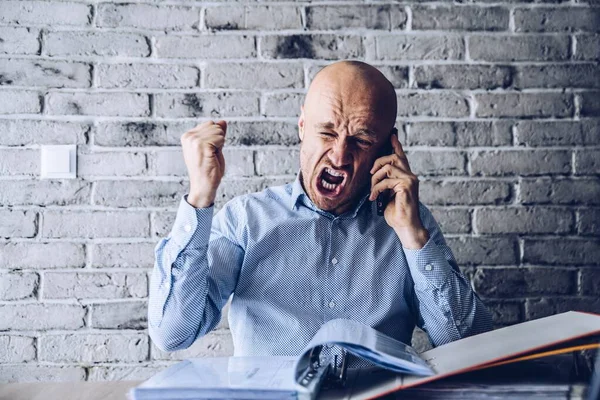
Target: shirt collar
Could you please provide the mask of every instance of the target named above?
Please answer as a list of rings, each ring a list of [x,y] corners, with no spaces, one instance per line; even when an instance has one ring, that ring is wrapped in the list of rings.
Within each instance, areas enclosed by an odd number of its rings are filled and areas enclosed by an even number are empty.
[[[290,200],[290,209],[298,209],[299,207],[298,203],[301,203],[314,211],[332,218],[336,218],[335,215],[326,211],[322,210],[315,206],[306,193],[301,182],[301,171],[299,171],[292,185],[292,188]],[[346,212],[338,217],[343,218],[355,218],[365,202],[375,204],[368,201],[368,194],[365,194],[357,204],[354,209]],[[373,207],[369,207],[372,213]]]

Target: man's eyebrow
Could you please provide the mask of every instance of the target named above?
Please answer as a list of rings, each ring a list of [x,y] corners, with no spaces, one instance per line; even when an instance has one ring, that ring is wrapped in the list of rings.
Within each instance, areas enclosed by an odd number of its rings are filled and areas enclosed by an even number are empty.
[[[377,136],[375,132],[367,128],[361,128],[356,131],[352,136],[364,135],[369,136],[375,137]],[[325,123],[319,123],[315,125],[317,129],[326,129],[333,130],[335,129],[335,125],[331,122],[327,122]]]

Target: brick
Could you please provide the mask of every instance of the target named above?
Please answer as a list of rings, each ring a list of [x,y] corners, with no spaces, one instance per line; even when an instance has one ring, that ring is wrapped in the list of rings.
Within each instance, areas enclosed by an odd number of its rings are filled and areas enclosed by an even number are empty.
[[[34,343],[34,338],[22,336],[8,336],[2,335],[0,338],[0,363],[10,363],[27,362],[35,360],[36,355],[36,351]],[[1,375],[0,371],[0,380],[2,380]]]
[[[173,151],[159,151],[150,155],[150,171],[152,175],[159,176],[187,176],[187,171],[181,150]],[[224,147],[223,152],[225,159],[225,176],[250,176],[254,175],[253,155],[253,150],[238,148]]]
[[[20,300],[34,298],[36,295],[39,283],[39,276],[35,273],[24,273],[16,271],[14,272],[4,273],[0,274],[0,296],[0,300]]]
[[[13,330],[30,330],[43,331],[51,329],[78,329],[84,326],[85,310],[83,306],[72,304],[49,304],[32,303],[28,304],[0,304],[0,314],[4,317],[0,319],[0,331]],[[32,317],[35,316],[35,324],[32,324]]]
[[[225,64],[219,63],[211,63],[206,66],[205,74],[205,85],[209,88],[226,88],[245,89],[252,90],[259,87],[264,90],[271,89],[300,88],[304,88],[304,72],[301,64],[293,63],[260,63],[229,63]]]
[[[578,239],[555,238],[549,239],[525,239],[523,248],[524,252],[523,257],[523,261],[533,264],[547,264],[570,265],[584,264],[591,265],[600,265],[600,240],[588,239],[584,240]]]
[[[47,32],[44,39],[44,52],[49,56],[90,56],[113,57],[148,57],[150,53],[149,39],[142,35],[138,34],[122,32],[71,31]]]
[[[588,120],[590,121],[520,121],[516,124],[518,144],[529,146],[558,146],[581,145],[591,145],[600,144],[600,121]]]
[[[153,344],[151,346],[151,358],[154,360],[162,360],[177,361],[192,358],[215,357],[229,356],[233,355],[233,342],[229,331],[214,331],[198,339],[188,349],[171,352],[164,352],[160,350]]]
[[[100,181],[96,183],[95,199],[95,203],[102,206],[115,207],[176,207],[178,204],[182,195],[186,193],[187,185],[180,182],[156,181],[131,181],[119,180],[117,181]],[[144,223],[144,228],[148,225]],[[138,235],[142,232],[138,230]]]
[[[514,82],[514,88],[582,88],[586,89],[595,88],[600,88],[600,83],[598,78],[600,77],[600,66],[593,64],[564,64],[560,65],[528,66],[517,67]]]
[[[398,107],[398,117],[422,116],[437,117],[469,117],[469,104],[465,95],[459,93],[437,92],[435,93],[399,93],[397,97]]]
[[[84,381],[86,378],[86,372],[85,368],[76,366],[52,366],[46,365],[42,366],[29,364],[0,364],[0,381],[4,383],[44,382],[63,382]]]
[[[4,243],[0,244],[0,268],[21,269],[80,268],[85,266],[85,250],[82,244],[63,242],[44,243],[34,242],[19,242],[15,243]]]
[[[0,101],[0,114],[37,114],[41,113],[41,98],[40,93],[33,91],[25,91],[5,90],[0,92],[0,94],[5,101]]]
[[[126,211],[122,212],[104,211],[73,211],[69,212],[53,211],[46,211],[44,214],[44,223],[41,236],[49,238],[75,238],[130,237],[147,237],[149,232],[149,222],[148,215],[143,212],[132,212]]]
[[[414,81],[416,87],[426,89],[490,89],[507,88],[512,85],[514,67],[504,66],[470,65],[423,65],[414,67]]]
[[[580,115],[583,117],[596,117],[600,116],[600,92],[585,92],[581,94],[581,106]]]
[[[94,176],[134,176],[143,175],[146,170],[146,157],[144,153],[114,152],[103,151],[101,152],[79,154],[78,161],[78,175],[83,177]]]
[[[0,237],[9,238],[23,237],[28,238],[34,237],[36,235],[38,226],[38,220],[37,213],[33,211],[26,211],[7,209],[0,209],[0,221],[3,221],[0,225]]]
[[[516,175],[525,176],[559,174],[567,174],[571,172],[571,152],[564,150],[495,150],[493,151],[479,151],[471,153],[471,174],[478,176],[507,176]]]
[[[213,30],[258,30],[265,31],[269,30],[298,29],[302,29],[302,21],[300,8],[292,6],[281,6],[275,5],[263,6],[259,5],[241,6],[237,6],[214,7],[207,7],[204,20],[207,28]]]
[[[40,170],[40,152],[36,149],[0,149],[0,176],[21,175],[38,175]]]
[[[122,3],[100,3],[97,9],[96,26],[106,28],[132,28],[152,30],[177,31],[189,31],[197,28],[199,21],[199,12],[197,8],[180,6],[140,4]]]
[[[526,316],[527,319],[536,319],[569,311],[579,311],[596,313],[600,313],[600,298],[596,296],[587,298],[577,297],[562,297],[534,299],[528,299],[525,304]]]
[[[251,36],[231,35],[213,35],[191,36],[170,36],[158,37],[156,43],[157,55],[162,58],[180,58],[203,59],[250,58],[256,58],[256,51],[255,38]]]
[[[0,145],[9,146],[20,146],[36,144],[84,144],[90,128],[88,124],[84,123],[42,120],[17,120],[1,119],[0,122]]]
[[[549,233],[560,234],[569,233],[573,230],[574,224],[573,212],[567,209],[550,208],[538,206],[536,207],[485,208],[479,209],[475,211],[475,228],[478,233],[483,234],[517,233],[526,234],[532,234]]]
[[[73,93],[59,92],[50,92],[47,97],[46,104],[47,112],[56,115],[81,115],[104,116],[139,117],[150,115],[148,94],[132,93],[122,93],[112,92],[108,93],[80,92]]]
[[[153,215],[152,220],[152,232],[154,236],[159,237],[166,237],[170,232],[175,220],[176,216],[176,212],[158,212]]]
[[[595,150],[591,149],[589,150],[579,150],[575,152],[575,175],[600,175],[600,150]]]
[[[295,145],[299,143],[297,122],[292,123],[276,121],[259,121],[253,122],[237,121],[233,121],[228,125],[227,138],[227,143],[233,145],[287,145],[285,146]]]
[[[512,238],[506,237],[491,238],[477,237],[452,237],[446,239],[448,245],[452,250],[458,264],[461,265],[513,265],[518,262],[517,247],[517,243]]]
[[[79,153],[77,160],[77,172],[79,177],[100,176],[136,176],[143,175],[146,170],[146,157],[144,153],[118,152],[114,152],[102,151],[104,152],[84,153]]]
[[[520,194],[522,204],[538,203],[547,204],[582,204],[587,205],[600,204],[600,199],[597,194],[600,192],[600,182],[596,179],[579,179],[575,180],[567,179],[558,179],[539,178],[535,179],[523,179],[521,183]]]
[[[102,329],[143,329],[147,328],[147,317],[148,307],[146,302],[138,301],[133,302],[116,302],[97,304],[92,304],[91,319],[91,327]]]
[[[450,234],[459,233],[467,233],[471,232],[471,211],[466,209],[456,209],[440,207],[431,207],[430,210],[434,218],[440,226],[441,231],[445,234],[452,233]]]
[[[88,381],[103,381],[140,380],[146,380],[164,370],[166,366],[162,365],[152,366],[148,365],[146,366],[94,366],[89,369]]]
[[[403,29],[406,21],[406,13],[397,6],[373,4],[371,5],[329,5],[323,6],[319,5],[311,6],[306,8],[306,25],[308,29],[317,30],[335,30],[358,29],[389,30],[392,28],[390,15],[392,6],[397,20],[397,25],[395,28]]]
[[[272,93],[264,95],[262,102],[264,110],[264,115],[268,117],[295,117],[299,116],[301,108],[304,102],[304,93]]]
[[[234,197],[249,193],[259,192],[268,187],[272,186],[281,185],[293,181],[294,177],[283,177],[279,178],[260,178],[224,179],[219,187],[215,201],[215,207],[218,209],[222,207],[226,202],[234,198]]]
[[[94,140],[96,145],[105,146],[132,147],[159,146],[180,146],[180,136],[197,124],[193,122],[178,123],[146,122],[99,122]]]
[[[524,9],[516,9],[514,13],[515,30],[517,32],[600,32],[600,26],[598,22],[600,19],[600,9],[585,7],[566,7],[564,8],[546,8]]]
[[[98,298],[107,299],[134,298],[142,298],[147,296],[147,275],[142,273],[100,272],[94,272],[90,273],[86,272],[47,272],[44,277],[43,288],[43,297],[46,299],[66,299],[70,298],[83,299],[94,299]]]
[[[523,322],[522,313],[522,305],[517,302],[500,301],[486,300],[484,302],[487,308],[492,314],[492,319],[494,324],[507,325]]]
[[[264,58],[271,59],[301,59],[299,58],[334,60],[341,59],[360,58],[364,57],[364,49],[361,36],[351,35],[343,35],[323,34],[303,35],[266,36],[261,39],[261,54]]]
[[[392,36],[380,36],[375,38],[377,47],[377,60],[460,60],[464,59],[465,51],[463,39],[459,37],[448,35],[439,36],[417,35],[396,35]]]
[[[54,205],[67,205],[90,204],[91,183],[78,180],[42,180],[38,181],[34,180],[0,180],[0,205],[6,206],[23,205],[33,205],[37,206]]]
[[[93,246],[91,249],[91,266],[97,268],[114,268],[118,267],[129,268],[152,268],[154,261],[154,254],[155,242],[141,242],[137,243],[99,243],[87,246]]]
[[[476,115],[479,117],[503,117],[542,118],[549,118],[553,117],[557,118],[573,116],[574,110],[574,104],[572,95],[564,93],[487,93],[475,95],[477,103]]]
[[[566,36],[506,36],[502,35],[486,36],[473,36],[468,38],[469,53],[472,60],[492,61],[561,61],[569,59],[570,55],[569,38]]]
[[[148,356],[148,339],[146,335],[138,334],[119,334],[68,334],[44,335],[39,340],[39,361],[58,362],[94,363],[105,362],[136,362],[145,361]]]
[[[578,211],[578,224],[577,230],[580,235],[585,235],[600,236],[600,209],[584,209]]]
[[[577,35],[576,38],[577,45],[576,46],[576,51],[574,55],[574,59],[579,60],[600,61],[600,35]]]
[[[508,298],[513,297],[517,292],[519,296],[542,295],[559,295],[570,294],[574,292],[576,287],[575,271],[571,270],[543,268],[495,268],[480,268],[476,271],[473,282],[474,288],[478,294],[488,297],[504,297]]]
[[[0,23],[26,26],[43,24],[51,26],[60,25],[74,25],[82,26],[89,25],[92,17],[91,12],[92,6],[88,4],[72,2],[61,2],[55,3],[44,1],[1,1],[0,6],[2,13],[0,16]]]
[[[37,86],[49,88],[86,88],[91,86],[91,69],[90,65],[79,62],[53,61],[32,59],[2,59],[0,62],[0,85],[31,86]]]
[[[502,146],[512,144],[511,124],[500,121],[493,122],[483,121],[454,121],[450,122],[432,121],[425,121],[423,122],[411,122],[407,137],[406,143],[410,146],[456,146],[460,147],[481,146]]]
[[[292,175],[298,172],[300,165],[299,159],[300,157],[299,149],[261,149],[256,152],[256,171],[258,176],[279,175]]]
[[[197,93],[168,93],[155,95],[155,104],[157,116],[161,117],[170,118],[200,117],[213,118],[217,119],[244,116],[257,116],[259,113],[259,94],[250,92],[211,92]]]
[[[412,172],[418,176],[428,176],[466,175],[466,158],[464,153],[452,150],[430,151],[432,150],[408,150],[406,153]]]
[[[21,27],[0,27],[0,54],[10,54],[14,55],[21,54],[39,54],[40,48],[39,36],[40,32],[37,29]]]
[[[580,288],[580,294],[585,295],[596,296],[600,291],[600,275],[599,271],[591,269],[581,269]]]
[[[396,88],[407,88],[408,86],[409,74],[408,67],[402,66],[395,65],[391,66],[377,66],[377,68],[392,84]]]
[[[199,81],[199,70],[195,67],[180,65],[152,64],[101,64],[97,66],[97,86],[101,88],[166,88],[170,89],[181,88],[192,88],[196,87]]]
[[[420,199],[424,204],[441,205],[461,205],[484,204],[503,204],[509,202],[512,195],[511,186],[506,182],[487,180],[424,180],[419,183],[420,191]]]
[[[492,7],[462,6],[418,6],[412,7],[412,30],[454,30],[477,31],[507,31],[509,24],[509,9],[501,7]]]

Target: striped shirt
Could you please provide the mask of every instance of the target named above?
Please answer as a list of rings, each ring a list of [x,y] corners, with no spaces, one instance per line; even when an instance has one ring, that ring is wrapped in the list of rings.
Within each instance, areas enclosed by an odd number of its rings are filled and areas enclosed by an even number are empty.
[[[265,355],[298,355],[323,323],[336,318],[346,318],[364,323],[409,345],[415,325],[425,330],[434,346],[439,345],[491,329],[491,316],[458,268],[455,259],[430,211],[419,203],[420,218],[431,238],[420,250],[404,249],[396,234],[376,212],[375,203],[363,198],[354,209],[338,216],[319,209],[308,199],[298,177],[293,183],[234,198],[213,216],[213,207],[197,209],[188,204],[185,196],[181,201],[172,231],[156,245],[149,300],[149,333],[155,344],[162,350],[169,351],[187,348],[198,338],[209,332],[219,323],[223,306],[231,298],[229,321],[236,356]]]

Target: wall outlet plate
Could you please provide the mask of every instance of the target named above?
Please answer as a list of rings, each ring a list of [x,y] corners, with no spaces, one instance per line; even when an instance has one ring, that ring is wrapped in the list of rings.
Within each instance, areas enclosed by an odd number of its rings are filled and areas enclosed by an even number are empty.
[[[75,179],[76,177],[77,154],[76,145],[43,145],[41,148],[41,179]]]

